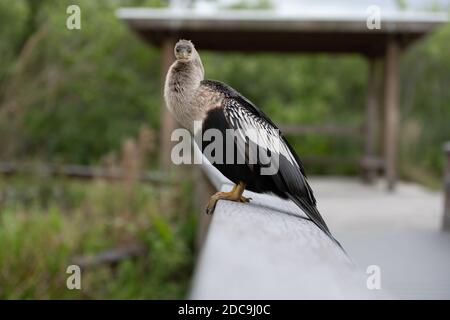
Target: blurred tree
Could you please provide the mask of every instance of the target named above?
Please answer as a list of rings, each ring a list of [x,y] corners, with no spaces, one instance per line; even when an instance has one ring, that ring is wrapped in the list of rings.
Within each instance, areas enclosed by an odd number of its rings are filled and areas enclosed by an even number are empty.
[[[19,54],[14,62],[22,67],[4,81],[2,95],[2,112],[5,125],[15,116],[20,120],[20,124],[13,130],[2,130],[10,133],[2,136],[4,146],[14,144],[9,148],[3,148],[3,157],[17,156],[28,157],[33,154],[43,157],[59,158],[64,161],[87,163],[94,161],[109,150],[118,148],[122,139],[127,135],[136,135],[141,123],[149,123],[154,127],[158,127],[159,95],[159,57],[158,52],[147,47],[130,33],[124,24],[115,17],[115,10],[121,3],[114,1],[91,1],[81,0],[76,2],[81,8],[83,25],[81,30],[69,30],[65,29],[66,7],[74,1],[42,2],[39,8],[39,14],[43,19],[31,18],[23,19],[26,26],[31,20],[34,25],[34,35],[44,28],[48,29],[46,35],[33,43],[32,54],[23,60]],[[124,1],[127,5],[156,4],[152,1]],[[28,35],[22,47],[27,47],[32,39],[29,31],[22,33]],[[15,15],[22,16],[26,9],[11,11],[12,21]]]
[[[152,0],[40,1],[17,0],[0,2],[0,138],[0,156],[9,159],[13,157],[29,159],[33,157],[79,163],[94,163],[111,150],[117,150],[126,136],[135,136],[142,124],[146,123],[153,129],[158,129],[160,102],[160,59],[158,50],[147,46],[130,32],[124,24],[115,17],[114,11],[121,6],[165,6],[169,1]],[[295,55],[218,53],[202,52],[207,77],[227,82],[247,96],[280,123],[297,123],[342,122],[357,124],[361,122],[364,108],[367,66],[363,58],[355,56]],[[439,177],[441,173],[442,159],[440,147],[443,141],[450,138],[448,122],[450,97],[448,91],[450,63],[450,27],[446,26],[415,46],[404,56],[403,65],[416,67],[402,67],[402,164],[418,166],[429,174]],[[341,139],[309,135],[289,138],[302,154],[353,156],[360,152],[360,142],[356,139]],[[70,4],[78,4],[82,11],[82,30],[69,30],[65,29],[66,7]],[[319,173],[356,173],[356,167],[320,168],[309,167],[307,171]],[[238,7],[266,7],[271,1],[242,1]]]

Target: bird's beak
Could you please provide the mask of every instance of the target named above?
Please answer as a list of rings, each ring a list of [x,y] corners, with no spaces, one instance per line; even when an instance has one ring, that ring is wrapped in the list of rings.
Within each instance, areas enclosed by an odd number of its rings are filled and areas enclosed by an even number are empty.
[[[189,53],[187,49],[182,48],[182,49],[179,50],[176,54],[176,58],[180,60],[185,60],[189,59],[190,54]]]

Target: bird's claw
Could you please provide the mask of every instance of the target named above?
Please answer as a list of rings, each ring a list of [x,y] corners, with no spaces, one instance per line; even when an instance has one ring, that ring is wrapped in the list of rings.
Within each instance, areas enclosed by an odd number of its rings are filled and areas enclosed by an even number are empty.
[[[211,197],[207,205],[205,210],[206,214],[211,215],[213,214],[218,200],[222,200],[220,199],[234,201],[242,203],[248,203],[253,198],[247,198],[243,196],[241,196],[237,199],[230,194],[232,193],[218,192]]]
[[[221,194],[220,192],[215,194],[210,198],[205,210],[207,215],[212,215],[214,212],[217,202],[221,197],[220,197],[222,193]]]
[[[214,213],[215,207],[216,206],[212,207],[207,206],[205,210],[206,214],[208,215],[212,215]]]
[[[241,196],[239,202],[244,203],[246,203],[251,202],[249,201],[253,199],[251,198],[247,198],[243,196]]]

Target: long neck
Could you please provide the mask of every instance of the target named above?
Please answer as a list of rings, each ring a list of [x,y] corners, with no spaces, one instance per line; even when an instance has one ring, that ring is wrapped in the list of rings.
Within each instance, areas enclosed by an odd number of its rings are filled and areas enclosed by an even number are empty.
[[[204,79],[204,69],[200,58],[198,54],[194,51],[193,57],[190,61],[186,62],[179,61],[175,61],[172,65],[167,76],[166,83],[166,89],[168,89],[174,94],[182,94],[186,98],[192,94],[194,94],[196,89],[200,86],[200,82]]]
[[[164,93],[166,104],[169,109],[174,115],[178,122],[180,122],[183,126],[188,127],[192,125],[191,123],[197,116],[199,112],[198,107],[192,102],[204,76],[204,71],[202,63],[198,54],[194,51],[194,56],[190,61],[186,62],[177,61],[172,64],[167,75],[165,84]]]

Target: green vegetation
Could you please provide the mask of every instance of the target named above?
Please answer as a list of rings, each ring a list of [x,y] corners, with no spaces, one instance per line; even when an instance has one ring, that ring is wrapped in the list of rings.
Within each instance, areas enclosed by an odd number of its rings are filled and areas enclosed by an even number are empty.
[[[324,55],[307,56],[263,54],[253,55],[231,54],[207,54],[202,56],[205,64],[206,76],[213,79],[219,79],[231,85],[259,106],[278,123],[287,124],[296,124],[300,123],[313,124],[327,123],[356,124],[363,122],[365,99],[365,81],[367,77],[367,67],[361,56],[348,56],[332,57]],[[350,157],[361,153],[362,141],[359,136],[348,140],[327,136],[306,135],[288,137],[300,155],[317,156],[321,155]],[[308,166],[308,172],[318,174],[355,174],[359,169],[344,165],[338,167]]]
[[[58,298],[135,299],[163,299],[184,298],[192,271],[194,230],[196,222],[187,198],[189,185],[158,188],[142,184],[110,183],[103,181],[87,182],[67,181],[59,179],[21,177],[13,179],[0,179],[0,262],[0,299]],[[106,250],[125,247],[133,244],[143,245],[145,249],[142,255],[132,259],[124,259],[115,266],[101,265],[82,270],[81,277],[82,290],[68,290],[66,286],[66,268],[71,265],[74,257],[94,255]],[[172,204],[177,203],[176,209]]]
[[[43,0],[38,5],[33,1],[2,1],[0,11],[0,50],[2,57],[0,64],[0,158],[37,159],[89,164],[98,162],[101,156],[119,147],[125,136],[136,136],[138,128],[145,124],[157,130],[159,125],[160,93],[160,56],[157,50],[146,45],[130,32],[124,24],[115,17],[114,10],[121,6],[164,5],[164,1],[93,1],[83,0],[75,1],[82,9],[82,30],[66,30],[65,25],[67,4],[75,2]],[[365,101],[366,63],[361,56],[291,55],[260,54],[253,55],[210,53],[202,52],[207,76],[227,82],[254,101],[279,123],[322,123],[331,122],[361,124]],[[447,26],[420,42],[403,57],[402,72],[402,148],[401,159],[402,176],[414,179],[417,171],[433,180],[440,179],[442,168],[441,144],[449,138],[450,100],[448,90],[450,61],[449,56],[450,26]],[[358,138],[346,139],[312,136],[289,137],[302,155],[316,155],[357,156],[361,150],[361,142]],[[312,173],[357,173],[357,169],[348,166],[328,167],[310,165],[307,170]]]
[[[103,164],[114,158],[113,150],[119,150],[128,137],[137,137],[144,125],[158,133],[160,102],[160,53],[137,38],[114,14],[120,6],[161,6],[167,3],[161,0],[39,0],[7,0],[0,3],[0,160],[37,161],[86,164]],[[190,185],[158,187],[136,183],[132,185],[95,181],[91,183],[25,176],[0,180],[0,298],[180,298],[186,291],[193,263],[193,237],[195,222],[190,196]],[[363,119],[367,66],[362,56],[295,55],[220,53],[202,52],[207,77],[226,82],[240,91],[258,105],[278,123],[344,123],[359,125]],[[401,173],[403,177],[432,185],[440,185],[443,166],[442,143],[450,138],[450,26],[445,26],[413,47],[403,57],[402,65]],[[65,286],[66,268],[74,256],[92,254],[134,243],[145,245],[147,253],[137,258],[125,260],[114,267],[102,266],[83,271],[82,291],[69,291]],[[348,157],[358,156],[361,151],[361,140],[309,135],[288,137],[302,156],[329,155]],[[351,166],[330,166],[308,165],[309,174],[357,174],[359,169]],[[82,30],[68,30],[65,26],[68,4],[77,4],[82,8]],[[157,153],[153,152],[141,165],[150,168],[155,166]],[[262,1],[263,7],[269,6],[271,1]],[[239,4],[235,8],[247,7]]]

